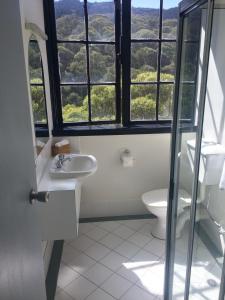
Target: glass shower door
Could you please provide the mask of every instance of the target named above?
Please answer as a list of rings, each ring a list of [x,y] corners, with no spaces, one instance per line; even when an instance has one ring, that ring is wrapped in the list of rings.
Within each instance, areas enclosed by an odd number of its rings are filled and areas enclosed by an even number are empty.
[[[204,265],[207,261],[203,260],[204,254],[207,258],[208,252],[205,250],[203,238],[199,239],[200,233],[196,225],[199,224],[208,217],[207,209],[202,204],[207,192],[204,184],[199,185],[200,167],[201,157],[201,144],[211,142],[206,139],[202,141],[204,109],[205,107],[205,96],[207,91],[208,64],[211,51],[210,44],[212,28],[214,1],[210,0],[208,1],[196,1],[196,5],[189,1],[183,1],[180,7],[180,20],[178,46],[177,73],[177,78],[175,94],[174,117],[172,149],[170,188],[168,209],[167,230],[167,253],[165,289],[165,299],[218,299],[218,295],[210,293],[211,298],[207,298],[201,294],[202,280]],[[207,282],[209,287],[214,287],[221,282],[210,278]],[[221,268],[218,276],[221,277]],[[214,271],[218,273],[218,268]]]
[[[191,210],[191,205],[193,196],[195,151],[189,152],[189,144],[194,143],[197,138],[197,127],[199,115],[198,112],[199,105],[198,96],[198,86],[201,81],[201,77],[202,73],[199,67],[201,58],[200,54],[204,45],[204,32],[202,32],[201,27],[205,20],[202,16],[202,9],[207,10],[207,6],[204,4],[184,14],[181,19],[180,30],[182,38],[179,42],[179,53],[180,57],[179,81],[176,88],[177,97],[176,128],[174,128],[173,151],[173,159],[171,163],[174,164],[174,170],[172,178],[173,192],[173,202],[174,210],[172,218],[173,224],[173,241],[170,246],[173,253],[173,272],[171,275],[173,283],[171,291],[171,299],[184,299],[188,256],[188,245],[190,228]]]
[[[222,277],[223,261],[225,246],[225,198],[224,183],[221,179],[223,168],[225,168],[224,157],[225,159],[225,58],[224,54],[225,38],[225,0],[217,0],[214,2],[211,38],[209,42],[210,51],[208,63],[207,78],[204,97],[204,114],[202,127],[199,171],[197,177],[197,202],[196,213],[193,225],[194,230],[193,241],[193,252],[192,257],[188,263],[191,263],[190,276],[189,299],[202,299],[206,300],[217,299],[224,299],[224,295]],[[220,294],[220,287],[222,288]]]

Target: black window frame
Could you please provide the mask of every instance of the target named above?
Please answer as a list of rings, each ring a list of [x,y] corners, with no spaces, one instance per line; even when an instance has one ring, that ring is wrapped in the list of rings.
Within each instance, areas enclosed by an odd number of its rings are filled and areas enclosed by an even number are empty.
[[[47,108],[46,95],[45,80],[43,66],[41,55],[41,51],[40,53],[40,57],[41,71],[41,83],[33,83],[30,77],[30,83],[29,81],[30,87],[31,99],[33,102],[32,95],[32,87],[41,87],[43,90],[43,94],[45,103],[45,107],[46,121],[45,123],[34,122],[35,132],[36,137],[49,137],[49,130],[48,119]],[[40,48],[36,39],[31,38],[29,41],[29,43],[37,44],[40,52]],[[29,61],[28,62],[29,64]]]
[[[73,40],[57,40],[56,23],[54,4],[54,0],[43,0],[45,21],[45,28],[48,36],[47,47],[49,73],[53,115],[53,135],[57,136],[62,135],[83,135],[122,134],[167,133],[171,132],[172,119],[159,119],[159,110],[160,86],[164,84],[175,86],[175,79],[172,81],[161,81],[161,56],[163,43],[177,43],[177,38],[171,39],[163,38],[163,0],[159,0],[159,34],[158,38],[146,39],[131,39],[131,0],[128,1],[114,0],[115,6],[115,42],[103,41],[88,41],[88,25],[87,4],[88,0],[84,0],[85,25],[86,29],[86,40],[75,41]],[[88,90],[89,112],[89,118],[88,122],[64,123],[62,115],[61,95],[60,86],[81,86],[84,84],[76,83],[60,83],[60,78],[57,42],[62,43],[83,43],[88,48],[90,44],[108,44],[115,45],[115,70],[116,78],[115,82],[90,83],[90,74],[88,74]],[[153,82],[139,82],[134,84],[143,85],[153,84],[157,86],[156,103],[156,120],[148,120],[132,121],[130,117],[130,108],[131,101],[130,97],[131,81],[131,43],[158,43],[157,58],[157,80]],[[115,85],[116,89],[116,97],[115,101],[116,109],[116,117],[114,121],[90,121],[91,112],[90,93],[90,87],[95,85]],[[86,52],[87,66],[89,60],[88,49]]]

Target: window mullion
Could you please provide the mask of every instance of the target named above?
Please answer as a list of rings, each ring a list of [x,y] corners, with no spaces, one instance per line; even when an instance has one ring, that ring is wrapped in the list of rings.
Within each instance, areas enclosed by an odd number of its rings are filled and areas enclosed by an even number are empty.
[[[122,65],[122,117],[123,125],[125,126],[129,126],[130,122],[130,105],[131,101],[130,97],[131,65],[131,0],[127,0],[129,1],[122,1],[122,34],[121,43]]]
[[[88,92],[88,114],[89,122],[91,123],[92,118],[91,115],[91,99],[90,82],[90,68],[89,51],[89,45],[88,41],[89,37],[88,19],[88,15],[87,0],[84,0],[84,10],[85,24],[86,42],[86,53],[87,71],[87,80],[88,86],[87,84]]]
[[[156,119],[158,122],[159,118],[159,112],[160,90],[161,72],[161,60],[162,42],[162,32],[163,14],[163,0],[160,0],[160,9],[159,26],[159,42],[158,49],[157,66],[157,86],[156,103]]]
[[[44,12],[45,28],[48,38],[46,42],[47,53],[48,61],[48,69],[50,82],[50,86],[52,107],[53,123],[54,129],[59,130],[62,128],[63,122],[62,109],[61,102],[62,104],[61,97],[60,85],[59,66],[58,55],[57,44],[56,21],[55,15],[54,2],[53,0],[43,1],[44,8]]]
[[[121,1],[119,0],[115,0],[115,53],[116,53],[115,57],[116,61],[115,63],[116,79],[115,77],[116,83],[116,104],[115,102],[116,108],[116,119],[117,123],[121,123],[121,43],[120,45],[121,39]]]

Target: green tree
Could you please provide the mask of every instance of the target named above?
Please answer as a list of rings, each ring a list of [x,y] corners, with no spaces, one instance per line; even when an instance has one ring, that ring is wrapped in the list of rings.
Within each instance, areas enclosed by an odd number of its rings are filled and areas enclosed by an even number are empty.
[[[36,123],[46,123],[47,121],[46,114],[45,97],[44,92],[44,88],[41,86],[31,86],[31,91],[32,105],[34,121]]]
[[[112,86],[94,86],[91,90],[91,99],[92,115],[93,119],[102,120],[106,119],[109,120],[115,118],[115,88]],[[86,97],[83,104],[84,106],[84,110],[88,112],[88,98]]]

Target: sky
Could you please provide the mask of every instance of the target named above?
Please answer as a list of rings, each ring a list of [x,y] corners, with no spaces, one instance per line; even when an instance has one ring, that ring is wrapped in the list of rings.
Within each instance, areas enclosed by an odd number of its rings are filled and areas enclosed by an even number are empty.
[[[159,0],[131,0],[132,2],[132,6],[134,7],[151,8],[159,8]],[[164,9],[167,9],[172,7],[176,7],[181,0],[164,0]],[[112,0],[89,0],[87,1],[92,3],[96,2],[107,2]],[[60,0],[54,0],[56,2]]]
[[[132,0],[132,6],[135,7],[152,8],[159,8],[159,0]],[[165,9],[173,7],[176,7],[180,0],[164,0],[164,7]],[[88,0],[88,2],[106,2],[110,0],[108,0]]]

